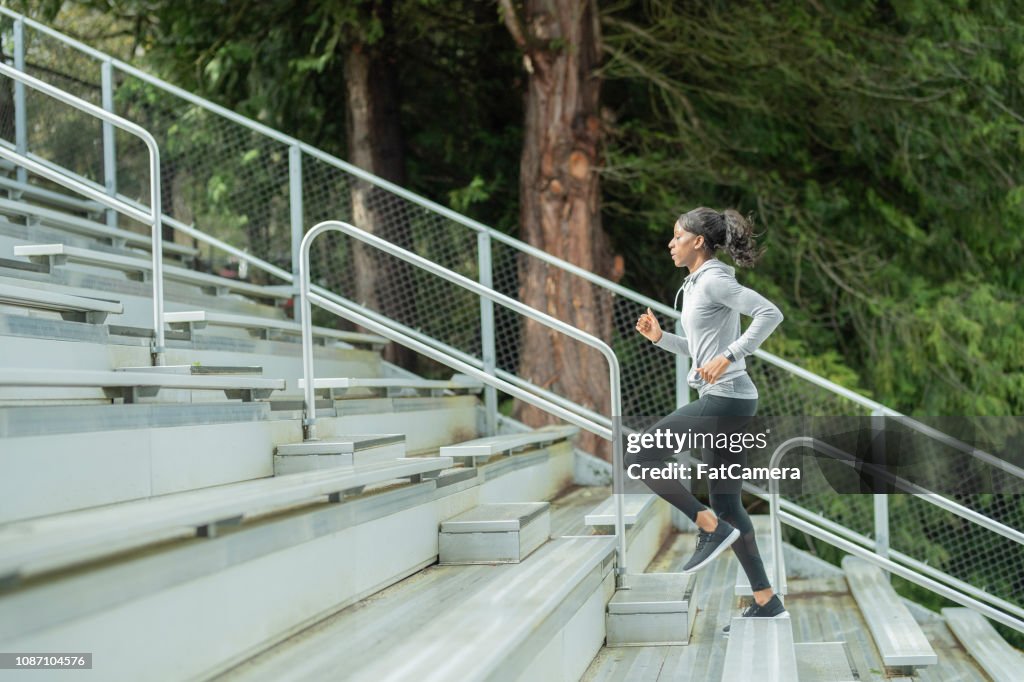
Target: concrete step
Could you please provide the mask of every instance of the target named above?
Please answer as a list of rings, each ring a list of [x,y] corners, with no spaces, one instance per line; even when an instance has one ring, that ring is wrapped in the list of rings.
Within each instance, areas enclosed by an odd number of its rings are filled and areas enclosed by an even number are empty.
[[[442,522],[439,537],[439,563],[444,565],[488,563],[519,563],[549,539],[551,528],[549,502],[529,502],[525,503],[502,503],[482,504]]]
[[[607,647],[622,646],[689,645],[690,633],[698,609],[692,605],[693,590],[697,579],[695,574],[669,573],[641,573],[627,575],[629,589],[618,589],[607,605],[606,619]]]

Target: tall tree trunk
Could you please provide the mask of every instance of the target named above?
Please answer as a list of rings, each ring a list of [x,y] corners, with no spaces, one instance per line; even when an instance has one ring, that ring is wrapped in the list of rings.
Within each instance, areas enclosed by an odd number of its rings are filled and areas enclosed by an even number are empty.
[[[614,260],[601,225],[598,169],[602,162],[603,134],[599,111],[600,79],[597,73],[601,51],[598,13],[594,0],[526,0],[523,21],[515,14],[510,0],[501,0],[503,19],[521,50],[529,76],[525,102],[525,122],[520,174],[520,230],[527,242],[596,274],[612,277]],[[608,414],[609,396],[608,365],[598,352],[558,332],[530,321],[523,325],[519,370],[523,377],[598,412]],[[523,258],[519,264],[520,298],[524,303],[610,342],[612,333],[612,302],[610,296],[580,278],[548,266],[534,258]],[[516,416],[534,427],[557,420],[553,416],[527,404],[517,405]],[[581,447],[608,458],[608,444],[592,434],[584,434]]]
[[[371,46],[357,41],[349,47],[345,65],[348,147],[350,163],[398,185],[404,185],[406,180],[402,133],[399,116],[399,88],[393,48],[395,36],[391,0],[374,3],[372,10],[379,14],[385,35]],[[356,302],[410,326],[415,326],[411,272],[407,264],[351,239]],[[351,192],[353,225],[405,248],[411,248],[411,238],[401,199],[364,181],[353,181]],[[385,359],[410,369],[415,367],[416,354],[403,346],[391,343],[384,351]]]

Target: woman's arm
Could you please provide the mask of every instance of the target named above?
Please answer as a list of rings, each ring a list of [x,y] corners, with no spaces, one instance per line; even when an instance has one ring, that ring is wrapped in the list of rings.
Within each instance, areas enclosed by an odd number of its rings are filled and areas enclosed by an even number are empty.
[[[661,338],[654,345],[671,352],[689,356],[689,352],[688,343],[686,338],[675,334],[663,331]]]
[[[738,359],[752,354],[783,320],[783,315],[777,306],[756,291],[743,286],[732,276],[719,274],[706,290],[712,300],[751,317],[752,321],[745,332],[738,339],[728,346],[728,350]]]

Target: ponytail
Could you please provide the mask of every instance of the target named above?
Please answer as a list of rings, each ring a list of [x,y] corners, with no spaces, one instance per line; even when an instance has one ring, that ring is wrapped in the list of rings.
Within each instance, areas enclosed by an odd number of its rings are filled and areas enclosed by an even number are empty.
[[[753,234],[753,214],[746,218],[734,209],[728,209],[721,213],[705,207],[699,207],[680,216],[679,221],[685,230],[705,237],[705,247],[711,255],[721,249],[726,250],[737,265],[743,267],[753,267],[762,254],[764,249],[758,249],[755,242],[758,235]]]
[[[725,237],[723,245],[735,263],[742,267],[753,267],[762,254],[764,249],[758,249],[755,242],[756,236],[753,232],[753,215],[746,219],[739,212],[733,209],[727,209],[722,213],[725,224]]]

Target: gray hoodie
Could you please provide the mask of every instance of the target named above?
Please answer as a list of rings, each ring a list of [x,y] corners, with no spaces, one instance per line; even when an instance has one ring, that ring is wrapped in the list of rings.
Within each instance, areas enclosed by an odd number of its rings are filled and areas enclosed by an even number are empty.
[[[758,398],[757,388],[746,372],[745,357],[753,353],[784,318],[778,307],[756,292],[739,284],[735,277],[733,268],[716,259],[711,259],[685,278],[680,291],[683,295],[681,322],[684,337],[666,331],[656,345],[672,352],[690,355],[692,363],[688,381],[690,386],[697,389],[699,396],[714,395],[736,398]],[[736,358],[714,384],[708,384],[694,370],[702,366],[728,349]],[[746,331],[740,336],[740,312],[753,318]]]

